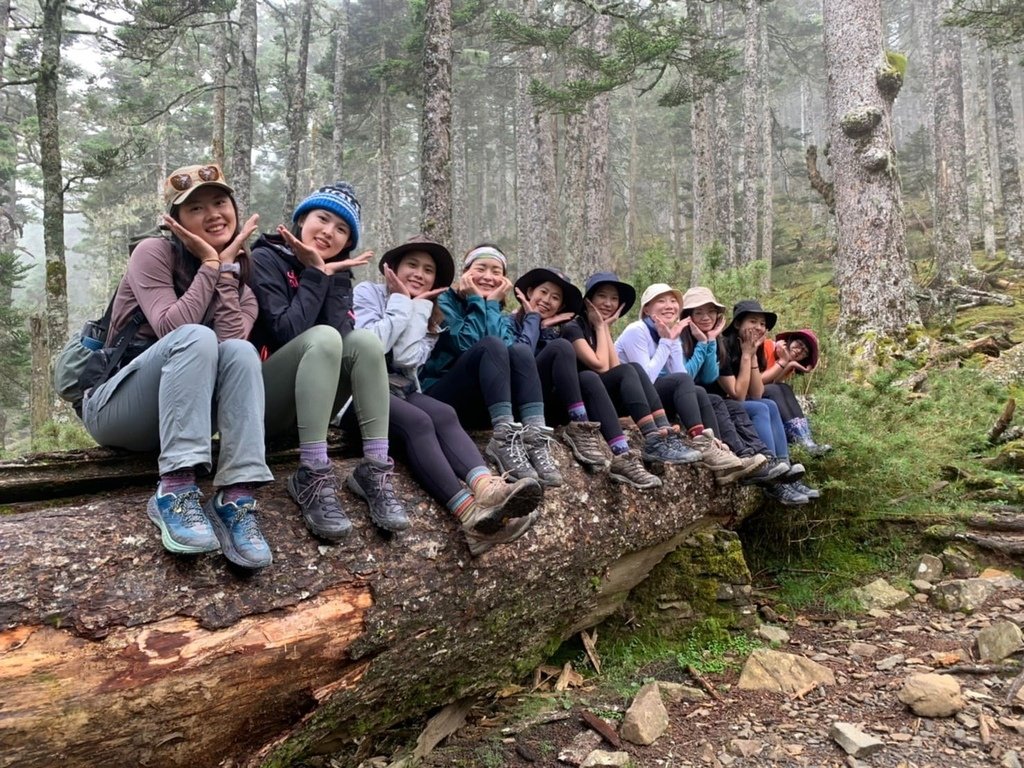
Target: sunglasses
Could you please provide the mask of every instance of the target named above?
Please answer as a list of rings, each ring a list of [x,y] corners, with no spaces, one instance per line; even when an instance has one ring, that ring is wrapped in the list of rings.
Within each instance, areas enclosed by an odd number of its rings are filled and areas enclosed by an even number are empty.
[[[185,173],[179,173],[174,175],[169,178],[169,184],[176,190],[180,192],[190,189],[194,184],[198,183],[213,182],[222,180],[223,176],[219,167],[215,165],[207,165],[189,171]]]

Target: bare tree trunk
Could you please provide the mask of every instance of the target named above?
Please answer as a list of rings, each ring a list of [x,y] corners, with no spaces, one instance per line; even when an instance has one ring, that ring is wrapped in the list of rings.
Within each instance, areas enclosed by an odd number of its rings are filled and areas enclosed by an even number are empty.
[[[718,178],[713,187],[716,209],[714,234],[715,240],[722,247],[724,264],[733,267],[737,265],[735,229],[735,206],[734,202],[735,178],[732,145],[732,133],[729,123],[726,86],[720,83],[715,85],[710,97],[713,107],[709,106],[708,114],[710,119],[709,132],[712,163]],[[712,13],[714,35],[725,38],[725,3],[714,3]]]
[[[918,53],[914,60],[915,77],[920,79],[925,85],[921,90],[921,98],[923,102],[923,108],[918,116],[927,136],[931,141],[926,142],[925,149],[927,155],[926,162],[934,168],[935,106],[932,88],[927,85],[935,82],[934,71],[933,31],[935,27],[941,25],[941,20],[935,17],[934,0],[913,0],[912,6],[913,20],[913,33],[917,43]],[[934,190],[930,184],[926,186],[926,197],[931,199],[934,217]]]
[[[768,77],[768,65],[769,47],[766,18],[762,18],[758,63],[762,88],[761,94],[763,170],[761,236],[760,258],[766,265],[761,281],[761,289],[765,294],[771,289],[774,248],[774,118],[771,102],[771,89]]]
[[[245,213],[249,211],[251,194],[251,159],[253,140],[254,112],[255,108],[257,29],[257,0],[239,0],[239,17],[238,44],[236,53],[237,73],[235,88],[235,100],[232,127],[233,142],[228,177],[235,192],[235,197],[239,210]]]
[[[991,155],[989,108],[989,89],[988,58],[979,41],[972,40],[968,45],[971,54],[968,60],[970,65],[966,69],[968,84],[964,91],[970,105],[969,110],[974,119],[966,120],[969,152],[972,159],[971,167],[977,168],[977,195],[980,201],[980,225],[986,259],[993,260],[996,254],[995,213]]]
[[[610,94],[606,93],[595,97],[587,107],[588,122],[586,133],[587,155],[585,225],[583,250],[579,257],[579,269],[575,274],[580,275],[580,279],[601,269],[608,269],[612,262],[609,236],[611,209],[610,172],[608,163],[610,140]],[[594,21],[590,49],[601,55],[606,55],[610,49],[611,17],[599,14]]]
[[[714,245],[717,228],[717,203],[714,190],[714,171],[717,166],[712,153],[711,128],[713,101],[709,96],[703,96],[694,100],[691,106],[692,197],[693,203],[692,226],[692,265],[691,284],[698,285],[704,281],[707,271],[707,260]],[[703,3],[698,0],[687,0],[687,13],[697,27],[702,29],[706,26]],[[693,74],[694,88],[699,91],[703,84]]]
[[[289,141],[285,172],[285,193],[282,214],[282,221],[288,221],[299,196],[298,183],[303,141],[306,137],[308,127],[307,123],[306,92],[307,74],[313,0],[303,0],[296,64],[294,68],[294,81],[288,97],[287,123],[289,127]],[[291,83],[292,73],[288,75]]]
[[[332,178],[338,180],[343,177],[344,161],[345,117],[344,104],[346,67],[347,62],[345,45],[348,37],[349,0],[344,0],[339,8],[334,11],[334,47],[332,92],[333,96],[332,167]]]
[[[211,151],[213,162],[223,168],[225,167],[226,88],[228,68],[227,64],[229,43],[230,39],[228,32],[229,27],[227,14],[222,14],[218,17],[222,23],[222,29],[217,36],[215,47],[215,57],[217,64],[215,73],[213,111],[213,131]]]
[[[678,172],[678,161],[674,146],[671,152],[671,176],[672,232],[672,253],[674,261],[679,265],[683,261],[685,237],[683,215],[683,208],[680,194]],[[631,263],[632,271],[635,271],[637,265],[635,261]]]
[[[425,40],[423,62],[425,91],[421,124],[420,201],[421,230],[442,243],[450,243],[452,235],[451,192],[452,65],[453,49],[451,13],[451,0],[427,0],[425,15]]]
[[[454,253],[461,252],[469,247],[469,203],[467,177],[468,153],[465,110],[456,100],[453,111],[453,145],[455,149],[453,153],[452,172],[453,199],[454,205],[452,243],[446,244]],[[517,148],[520,141],[517,128],[515,138]]]
[[[1022,205],[1019,160],[1016,138],[1016,127],[1007,74],[1007,58],[1005,53],[998,52],[991,55],[991,81],[993,93],[996,129],[999,145],[999,171],[1003,202],[1003,215],[1005,226],[1005,252],[1009,261],[1016,266],[1024,266],[1024,243],[1022,239]]]
[[[742,184],[742,238],[737,261],[742,265],[750,264],[758,258],[759,210],[762,194],[761,186],[764,179],[764,149],[762,145],[764,112],[760,60],[761,30],[763,23],[763,12],[760,0],[746,0],[745,7],[744,47],[743,65],[745,70],[742,91],[743,113],[743,154],[741,166]]]
[[[59,126],[59,109],[58,100],[60,83],[61,45],[63,37],[63,17],[66,6],[65,0],[42,0],[43,24],[41,33],[40,62],[35,91],[37,116],[39,125],[39,151],[44,193],[43,220],[45,258],[46,332],[48,349],[56,349],[63,345],[68,333],[67,281],[66,274],[64,228],[64,187]],[[43,370],[44,381],[39,384],[49,392],[51,378],[48,367]]]
[[[840,297],[840,332],[852,338],[871,332],[882,338],[904,339],[909,326],[921,324],[907,254],[899,177],[896,173],[891,121],[892,105],[902,83],[902,75],[888,63],[883,51],[880,0],[823,0],[823,13],[829,130],[831,146],[829,158],[834,172],[835,209],[838,226],[838,245],[834,269]]]
[[[34,448],[39,448],[44,426],[51,420],[52,410],[51,376],[49,371],[50,347],[48,341],[45,318],[41,315],[34,315],[29,318],[29,331],[31,342],[30,426],[31,443]]]
[[[639,201],[638,178],[638,135],[637,126],[639,118],[635,91],[630,90],[630,111],[628,116],[630,141],[629,150],[628,178],[626,188],[625,250],[632,272],[640,245],[638,241],[639,227],[638,205]],[[675,221],[671,222],[673,233],[675,229]],[[674,206],[672,212],[674,217],[676,211]]]
[[[379,83],[378,129],[377,186],[377,247],[381,250],[392,247],[395,241],[394,163],[392,145],[392,121],[389,85],[383,72]],[[385,41],[382,37],[379,48],[379,60],[383,66],[387,59]],[[379,4],[381,18],[384,18],[385,3],[381,0]]]

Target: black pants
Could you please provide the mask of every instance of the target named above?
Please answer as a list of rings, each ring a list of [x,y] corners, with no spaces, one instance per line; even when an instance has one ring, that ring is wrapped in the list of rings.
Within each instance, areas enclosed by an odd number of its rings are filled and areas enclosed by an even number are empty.
[[[763,397],[772,400],[778,407],[783,422],[804,417],[804,413],[790,385],[785,383],[774,383],[764,385],[764,392]]]
[[[450,405],[455,409],[461,423],[468,428],[484,429],[491,426],[489,407],[498,403],[511,402],[513,410],[525,404],[543,402],[542,388],[532,350],[524,344],[517,344],[507,347],[498,337],[485,337],[460,356],[453,365],[427,392],[433,398]]]
[[[737,456],[746,457],[759,453],[772,455],[767,445],[759,438],[756,430],[742,403],[731,399],[725,399],[716,395],[710,395],[714,405],[720,415],[719,422],[721,433],[715,432]]]
[[[678,419],[686,429],[701,425],[714,429],[715,425],[714,411],[705,391],[697,387],[690,375],[685,373],[671,373],[659,377],[653,384],[664,406],[667,415],[670,420]]]
[[[633,364],[621,364],[598,376],[609,395],[618,415],[631,417],[637,424],[654,411],[661,409],[661,401],[641,368],[639,373]]]

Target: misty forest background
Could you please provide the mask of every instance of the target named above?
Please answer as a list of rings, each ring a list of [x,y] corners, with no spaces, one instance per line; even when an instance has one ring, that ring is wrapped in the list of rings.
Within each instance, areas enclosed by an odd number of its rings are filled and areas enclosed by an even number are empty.
[[[263,231],[289,219],[294,203],[318,185],[340,178],[353,182],[363,206],[363,247],[381,252],[417,231],[428,231],[460,252],[481,240],[495,240],[510,253],[513,274],[541,264],[561,265],[580,283],[592,270],[612,268],[636,282],[713,283],[729,301],[742,291],[770,298],[773,278],[790,264],[810,265],[827,275],[819,284],[833,302],[832,259],[841,300],[846,279],[871,284],[871,273],[850,268],[842,246],[843,187],[828,163],[832,131],[872,133],[828,114],[827,76],[854,75],[842,56],[862,30],[881,30],[879,55],[898,82],[879,118],[898,153],[862,154],[861,165],[893,187],[883,211],[893,263],[906,259],[913,280],[897,303],[914,303],[924,291],[941,311],[944,295],[985,296],[993,289],[973,261],[1022,264],[1019,146],[1024,142],[1024,75],[1016,48],[1024,18],[1020,0],[884,0],[711,1],[363,0],[0,2],[0,451],[9,453],[74,444],[74,416],[54,406],[46,363],[84,319],[99,315],[124,269],[129,239],[156,224],[164,178],[179,165],[209,161],[223,164],[243,210],[259,213]],[[846,289],[847,301],[823,333],[870,324],[878,309]],[[917,305],[889,319],[888,331],[920,321]],[[376,269],[364,268],[358,279],[376,278]]]

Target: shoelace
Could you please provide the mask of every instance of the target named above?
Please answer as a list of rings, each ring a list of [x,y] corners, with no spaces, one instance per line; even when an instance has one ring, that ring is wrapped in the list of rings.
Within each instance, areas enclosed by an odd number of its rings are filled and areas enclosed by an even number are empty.
[[[590,431],[582,431],[575,437],[584,451],[603,455],[601,439],[598,438],[599,433]]]
[[[258,526],[258,523],[253,513],[255,509],[255,501],[242,504],[236,504],[237,513],[234,518],[232,527],[235,535],[249,542],[262,541],[262,534]]]
[[[176,494],[170,506],[171,513],[177,515],[185,526],[191,527],[209,522],[201,509],[201,494],[197,489]]]
[[[539,430],[535,433],[536,437],[531,440],[532,444],[530,447],[533,451],[532,459],[543,471],[557,471],[557,467],[550,453],[550,444],[552,440],[551,436]]]
[[[301,506],[315,500],[320,500],[325,515],[341,513],[340,503],[337,497],[333,473],[309,471],[313,479],[297,496]]]
[[[529,464],[529,460],[525,440],[526,426],[509,426],[503,440],[507,445],[508,453],[513,462],[518,466]]]
[[[380,469],[374,466],[370,466],[371,477],[375,479],[377,483],[377,491],[376,495],[388,498],[393,497],[395,493],[392,480],[393,474],[393,468],[384,469]]]

